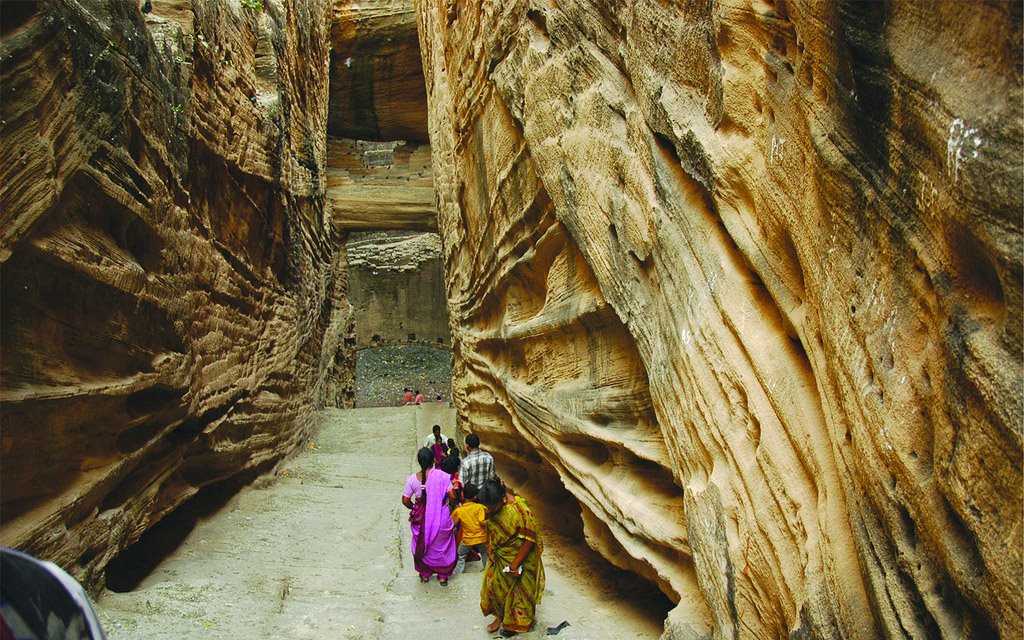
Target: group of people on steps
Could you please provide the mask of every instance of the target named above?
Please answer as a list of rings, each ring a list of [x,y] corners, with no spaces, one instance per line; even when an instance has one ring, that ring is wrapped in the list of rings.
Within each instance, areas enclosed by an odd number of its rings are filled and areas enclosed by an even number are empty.
[[[403,388],[402,406],[413,405],[417,406],[425,403],[426,401],[423,393],[421,393],[419,389],[414,390],[407,387]],[[442,403],[443,399],[442,395],[438,394],[435,397],[434,402],[438,403]]]
[[[440,586],[447,586],[450,577],[463,573],[466,562],[478,556],[483,566],[480,595],[482,615],[495,617],[486,630],[508,637],[530,630],[545,586],[544,568],[541,558],[543,546],[534,518],[525,501],[502,482],[496,473],[493,457],[481,449],[479,436],[471,433],[465,437],[466,454],[463,458],[454,440],[443,436],[439,424],[434,426],[415,456],[419,469],[407,478],[401,501],[410,511],[414,565],[422,583],[428,583],[436,573]]]

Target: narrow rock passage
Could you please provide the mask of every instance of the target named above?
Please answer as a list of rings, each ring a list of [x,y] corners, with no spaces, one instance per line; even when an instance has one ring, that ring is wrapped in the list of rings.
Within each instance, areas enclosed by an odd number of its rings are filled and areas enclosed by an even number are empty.
[[[470,563],[465,574],[451,578],[449,587],[419,583],[411,563],[409,530],[400,496],[405,477],[414,470],[414,454],[420,438],[437,422],[449,436],[454,433],[453,411],[444,404],[415,407],[326,411],[322,431],[308,449],[285,463],[276,475],[244,490],[215,515],[199,523],[182,544],[130,593],[104,592],[96,606],[110,640],[155,640],[189,638],[230,639],[289,638],[333,640],[343,638],[488,638],[485,619],[479,613],[480,563]],[[655,638],[660,635],[663,612],[645,611],[642,604],[630,603],[593,565],[591,553],[552,534],[547,539],[548,584],[535,629],[521,638],[546,638],[546,628],[567,620],[570,624],[555,637],[565,640]]]

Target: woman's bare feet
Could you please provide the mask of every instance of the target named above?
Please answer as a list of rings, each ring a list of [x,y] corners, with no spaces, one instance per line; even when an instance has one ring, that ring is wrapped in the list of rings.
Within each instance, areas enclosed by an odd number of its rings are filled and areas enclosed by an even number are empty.
[[[487,628],[487,633],[493,633],[497,631],[500,627],[501,623],[501,619],[495,619]]]

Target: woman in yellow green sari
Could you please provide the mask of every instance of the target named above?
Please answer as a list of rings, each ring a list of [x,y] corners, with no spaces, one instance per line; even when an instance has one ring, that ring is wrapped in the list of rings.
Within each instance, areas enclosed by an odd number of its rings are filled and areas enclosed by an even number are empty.
[[[541,558],[543,545],[533,516],[523,499],[508,492],[501,482],[489,480],[480,488],[477,499],[488,510],[485,525],[488,535],[488,562],[484,572],[481,590],[481,610],[485,616],[493,614],[496,618],[487,628],[488,632],[500,631],[506,637],[528,631],[533,624],[536,610],[545,588],[545,575]]]

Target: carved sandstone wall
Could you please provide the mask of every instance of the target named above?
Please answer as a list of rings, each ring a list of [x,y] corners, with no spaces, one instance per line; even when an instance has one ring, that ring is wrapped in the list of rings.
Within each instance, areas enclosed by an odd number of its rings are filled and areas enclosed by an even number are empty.
[[[335,229],[346,237],[350,260],[347,289],[353,310],[352,340],[358,349],[385,345],[423,343],[449,348],[451,343],[445,304],[440,248],[435,234],[438,225],[427,124],[427,110],[415,12],[411,0],[332,0],[331,87],[328,126],[328,197]]]
[[[419,52],[416,16],[410,0],[332,0],[330,69],[331,81],[328,132],[332,137],[362,140],[424,142],[428,140],[426,98]]]
[[[326,196],[326,136],[328,89],[328,8],[321,2],[263,0],[261,7],[229,0],[211,2],[155,1],[146,15],[131,1],[6,3],[2,6],[0,161],[0,228],[2,357],[2,542],[57,561],[93,588],[102,583],[104,566],[163,517],[209,489],[244,481],[271,467],[307,437],[311,412],[319,405],[352,403],[351,360],[342,341],[351,313],[344,297],[345,251],[334,241]]]
[[[612,561],[651,578],[679,603],[666,622],[666,638],[1022,637],[1021,117],[1021,9],[1014,3],[660,2],[529,1],[490,3],[417,0],[447,288],[457,357],[452,389],[462,423],[480,434],[510,475],[550,484],[555,473],[580,505],[586,538]]]
[[[430,145],[409,143],[400,140],[374,141],[328,138],[328,196],[336,229],[342,232],[350,231],[392,229],[427,230],[436,231],[436,209],[431,170]]]
[[[333,0],[331,29],[328,188],[335,224],[340,231],[390,229],[437,230],[427,126],[426,99],[418,42],[416,16],[410,0]]]
[[[353,308],[355,344],[358,349],[392,345],[417,344],[449,349],[451,342],[440,253],[440,243],[437,233],[395,232],[350,233],[347,245],[349,260],[347,296]]]

